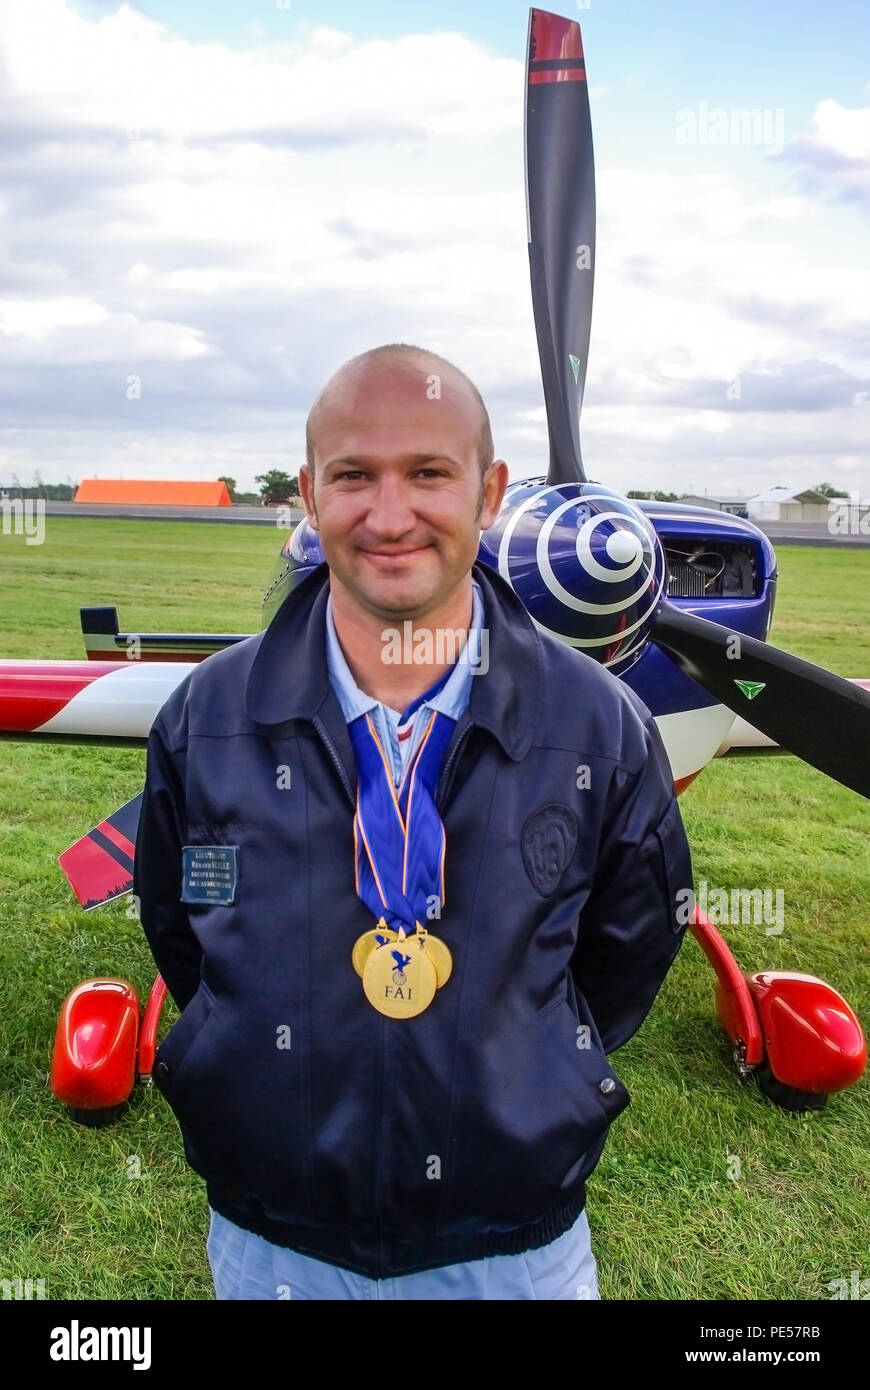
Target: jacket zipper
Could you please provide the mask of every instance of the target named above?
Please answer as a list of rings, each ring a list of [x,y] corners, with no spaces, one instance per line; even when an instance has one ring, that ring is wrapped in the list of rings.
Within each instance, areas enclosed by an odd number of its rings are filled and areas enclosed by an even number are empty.
[[[453,765],[464,746],[473,727],[473,723],[469,721],[449,754],[441,772],[436,792],[436,800],[439,807],[443,804],[443,798],[448,788],[448,779]]]
[[[381,1043],[376,1082],[375,1119],[374,1131],[376,1148],[374,1173],[375,1223],[378,1268],[382,1270],[384,1261],[383,1232],[381,1216],[382,1170],[382,1155],[380,1151],[380,1144],[383,1128],[384,1071],[386,1042],[384,1024],[386,1020],[382,1020]],[[448,778],[460,752],[467,740],[473,724],[470,720],[463,730],[443,766],[436,791],[436,802],[440,806],[448,784]],[[356,809],[354,797],[343,766],[322,722],[315,717],[313,723],[337,771],[352,807]]]
[[[331,760],[337,771],[351,806],[355,809],[355,799],[343,765],[335,749],[321,720],[315,716],[313,720],[314,725],[330,756]]]

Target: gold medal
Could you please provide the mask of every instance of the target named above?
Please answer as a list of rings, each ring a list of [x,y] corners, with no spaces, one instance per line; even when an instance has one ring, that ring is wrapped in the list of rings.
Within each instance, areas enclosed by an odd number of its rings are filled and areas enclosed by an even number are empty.
[[[370,955],[382,943],[377,940],[378,937],[385,937],[390,941],[397,940],[397,933],[386,925],[382,916],[377,927],[366,932],[359,937],[355,943],[352,952],[352,963],[357,974],[362,978],[366,962]]]
[[[453,966],[452,957],[448,947],[441,939],[426,930],[417,922],[417,936],[422,939],[423,948],[428,955],[435,969],[438,989],[442,987],[447,981],[451,975]]]
[[[363,970],[363,987],[367,998],[376,1010],[391,1018],[411,1018],[423,1012],[433,1000],[438,984],[435,967],[419,935],[408,937],[402,934],[397,939],[375,949],[368,957]]]

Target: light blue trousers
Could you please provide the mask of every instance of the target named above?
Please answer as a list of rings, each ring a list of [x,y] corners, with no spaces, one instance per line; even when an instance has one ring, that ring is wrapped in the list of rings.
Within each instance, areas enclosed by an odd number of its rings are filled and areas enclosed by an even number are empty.
[[[245,1231],[210,1209],[211,1219],[206,1247],[217,1300],[538,1300],[555,1301],[599,1298],[596,1267],[585,1210],[571,1229],[548,1245],[516,1255],[502,1255],[380,1280],[371,1279],[267,1241],[261,1236]]]

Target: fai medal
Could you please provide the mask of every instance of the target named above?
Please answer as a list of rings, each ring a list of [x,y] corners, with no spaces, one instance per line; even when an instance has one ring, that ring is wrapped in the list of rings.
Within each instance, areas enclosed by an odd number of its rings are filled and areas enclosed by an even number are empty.
[[[352,963],[357,974],[362,977],[365,965],[371,953],[379,947],[397,939],[397,933],[386,925],[382,916],[377,927],[362,934],[355,942],[352,953]]]
[[[418,936],[399,936],[396,940],[377,947],[369,956],[363,971],[363,986],[366,996],[375,1009],[391,1018],[411,1018],[423,1012],[431,1002],[436,992],[437,982],[435,968]]]
[[[356,758],[358,774],[356,811],[354,819],[355,888],[377,920],[377,926],[359,936],[352,949],[352,964],[362,979],[365,996],[376,1010],[391,1018],[411,1018],[423,1012],[452,973],[452,957],[445,943],[421,926],[433,898],[444,906],[446,834],[435,804],[434,791],[455,720],[434,710],[416,750],[412,755],[399,788],[395,788],[388,759],[367,713],[348,723]]]
[[[417,923],[417,937],[422,940],[423,948],[434,966],[438,987],[441,988],[448,980],[452,972],[452,957],[448,947],[442,940],[424,929]]]

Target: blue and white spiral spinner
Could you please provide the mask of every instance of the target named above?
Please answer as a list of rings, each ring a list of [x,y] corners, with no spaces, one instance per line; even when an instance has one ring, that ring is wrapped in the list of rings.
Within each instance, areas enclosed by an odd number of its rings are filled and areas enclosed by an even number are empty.
[[[542,630],[579,649],[606,666],[613,674],[621,674],[640,656],[651,631],[658,606],[666,593],[667,569],[663,547],[649,519],[627,499],[594,483],[568,483],[548,485],[545,479],[528,479],[509,485],[497,522],[482,535],[479,559],[496,569],[520,598],[536,625]]]

